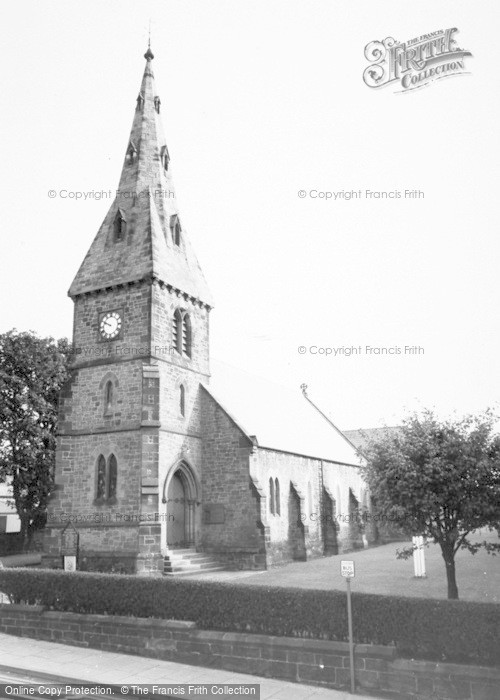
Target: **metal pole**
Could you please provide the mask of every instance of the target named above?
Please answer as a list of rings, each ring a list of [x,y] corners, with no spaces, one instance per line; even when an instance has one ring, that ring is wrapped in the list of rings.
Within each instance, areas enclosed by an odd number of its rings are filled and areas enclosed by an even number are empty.
[[[354,661],[354,646],[353,642],[352,619],[351,592],[350,582],[350,578],[347,576],[347,596],[348,618],[349,645],[350,665],[351,693],[355,693],[355,684]]]

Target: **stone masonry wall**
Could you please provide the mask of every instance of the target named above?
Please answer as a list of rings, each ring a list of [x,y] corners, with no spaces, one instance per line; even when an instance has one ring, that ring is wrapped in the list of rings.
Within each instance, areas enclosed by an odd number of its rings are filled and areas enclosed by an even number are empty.
[[[260,568],[263,564],[262,538],[257,523],[256,504],[250,485],[249,458],[253,450],[253,444],[207,391],[201,390],[201,402],[203,433],[203,459],[202,482],[204,513],[201,544],[203,551],[213,553],[235,568]],[[216,516],[214,506],[220,507]]]
[[[250,459],[251,476],[256,479],[266,496],[266,502],[262,509],[262,516],[267,535],[267,565],[281,564],[302,557],[297,541],[302,535],[306,558],[349,551],[363,544],[361,537],[352,527],[348,513],[350,488],[362,500],[366,487],[358,470],[354,467],[265,448],[258,448]],[[271,486],[272,479],[276,499],[276,479],[279,484],[279,510],[275,502],[275,512],[271,513]],[[336,540],[336,546],[325,547],[325,540],[330,544],[332,539]]]
[[[102,615],[87,615],[46,611],[40,606],[0,605],[0,633],[9,634],[113,652],[135,654],[147,657],[221,669],[319,686],[326,688],[350,689],[349,651],[348,644],[341,642],[200,630],[191,622],[148,619]],[[408,660],[396,657],[396,648],[373,645],[355,645],[356,690],[399,700],[497,700],[500,683],[500,669]]]

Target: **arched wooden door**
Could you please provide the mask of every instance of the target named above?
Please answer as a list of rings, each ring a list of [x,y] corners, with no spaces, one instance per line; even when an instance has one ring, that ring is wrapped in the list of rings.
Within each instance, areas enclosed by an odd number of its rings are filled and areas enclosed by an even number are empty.
[[[167,504],[167,511],[168,515],[167,524],[167,548],[170,549],[186,547],[186,510],[187,502],[183,478],[179,470],[172,476],[168,487]]]

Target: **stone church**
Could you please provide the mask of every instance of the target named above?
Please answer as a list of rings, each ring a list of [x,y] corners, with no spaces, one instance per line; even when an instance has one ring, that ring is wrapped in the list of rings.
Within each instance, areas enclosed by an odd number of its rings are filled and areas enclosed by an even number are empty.
[[[161,101],[156,90],[152,68],[153,54],[149,47],[116,197],[68,291],[74,303],[73,358],[70,378],[61,394],[55,489],[50,502],[44,540],[44,566],[62,566],[61,534],[70,521],[79,534],[79,568],[156,574],[180,571],[193,567],[260,568],[366,546],[371,536],[356,515],[369,509],[369,498],[359,470],[361,459],[353,444],[317,409],[304,390],[288,391],[223,364],[210,362],[209,327],[212,298],[177,207],[168,148],[162,129]]]

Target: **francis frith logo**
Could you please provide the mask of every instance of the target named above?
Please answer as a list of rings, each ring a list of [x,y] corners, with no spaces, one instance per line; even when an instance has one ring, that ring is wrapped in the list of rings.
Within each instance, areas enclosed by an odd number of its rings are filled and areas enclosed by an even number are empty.
[[[457,27],[444,30],[439,30],[414,38],[402,43],[389,36],[382,41],[373,41],[366,45],[364,53],[370,64],[364,71],[362,79],[369,88],[379,88],[392,84],[400,88],[397,92],[405,92],[423,87],[439,79],[466,74],[465,58],[473,56],[470,52],[458,47],[454,36],[458,31]]]

